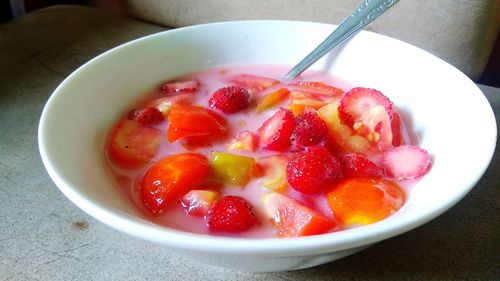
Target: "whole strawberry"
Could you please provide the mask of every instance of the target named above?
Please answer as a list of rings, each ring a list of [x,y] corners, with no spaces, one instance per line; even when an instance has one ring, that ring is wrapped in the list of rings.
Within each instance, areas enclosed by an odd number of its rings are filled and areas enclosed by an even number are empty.
[[[213,93],[208,102],[210,107],[218,109],[226,113],[234,113],[246,108],[250,102],[250,95],[248,91],[244,88],[237,86],[230,86],[226,87],[220,88]]]
[[[320,192],[329,186],[336,180],[342,177],[341,169],[339,163],[333,155],[325,148],[308,147],[304,150],[293,154],[287,166],[287,178],[288,182],[292,188],[304,194],[315,194]]]
[[[328,140],[328,129],[324,121],[313,111],[308,111],[298,116],[295,121],[295,127],[291,136],[291,146],[290,148],[292,152],[300,151],[307,147],[311,146],[320,147],[324,147]]]
[[[210,230],[215,231],[234,233],[245,231],[253,227],[257,222],[257,218],[254,212],[254,210],[250,203],[241,197],[237,196],[225,196],[216,202],[210,210],[208,216],[208,226]]]

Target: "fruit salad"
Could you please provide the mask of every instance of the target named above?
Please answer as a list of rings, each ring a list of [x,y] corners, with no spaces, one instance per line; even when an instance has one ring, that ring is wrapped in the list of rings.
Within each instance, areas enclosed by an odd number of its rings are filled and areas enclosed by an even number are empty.
[[[378,222],[397,212],[404,205],[410,184],[424,176],[431,169],[432,157],[425,149],[410,142],[409,135],[396,105],[383,93],[374,88],[354,86],[323,73],[307,72],[290,83],[278,79],[288,68],[276,66],[228,66],[206,70],[163,82],[123,114],[110,131],[106,148],[107,160],[119,186],[136,206],[153,222],[183,231],[222,236],[266,238],[307,236],[333,232]]]

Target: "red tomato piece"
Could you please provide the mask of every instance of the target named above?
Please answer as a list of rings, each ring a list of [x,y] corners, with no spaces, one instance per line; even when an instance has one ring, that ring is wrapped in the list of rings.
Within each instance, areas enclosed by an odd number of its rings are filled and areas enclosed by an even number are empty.
[[[171,110],[168,117],[169,127],[168,126],[167,137],[169,142],[173,142],[182,139],[189,141],[190,137],[197,143],[205,143],[209,144],[212,141],[225,137],[228,133],[228,129],[227,122],[224,118],[213,111],[203,107],[190,105],[174,105]]]
[[[126,119],[122,119],[116,124],[112,130],[108,144],[108,156],[112,162],[119,166],[127,168],[135,168],[147,164],[156,153],[159,147],[162,135],[162,134],[158,129],[151,127],[142,125],[136,122]]]
[[[201,183],[206,180],[210,173],[210,169],[208,160],[205,156],[195,153],[182,153],[169,156],[156,163],[147,171],[141,180],[139,188],[141,197],[146,207],[150,210],[152,214],[159,214],[168,206],[174,203],[191,190],[195,188]]]

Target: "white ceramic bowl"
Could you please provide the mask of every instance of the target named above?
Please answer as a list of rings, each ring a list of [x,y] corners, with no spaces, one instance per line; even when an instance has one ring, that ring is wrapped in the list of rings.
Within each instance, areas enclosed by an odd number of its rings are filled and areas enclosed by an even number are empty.
[[[340,48],[314,65],[314,69],[326,71],[354,85],[376,88],[391,98],[401,110],[405,121],[418,135],[420,145],[430,151],[434,158],[432,170],[413,188],[404,207],[391,217],[371,225],[324,235],[290,239],[242,239],[218,237],[188,233],[157,225],[147,220],[117,188],[104,160],[105,138],[112,124],[144,91],[166,79],[205,68],[227,64],[276,64],[293,65],[305,56],[335,28],[331,25],[302,22],[278,21],[248,21],[219,23],[182,28],[151,35],[128,43],[102,54],[76,70],[57,88],[45,106],[39,126],[39,149],[46,169],[57,186],[76,205],[95,218],[123,232],[158,243],[158,247],[170,247],[199,260],[224,267],[254,271],[279,271],[311,267],[347,256],[377,242],[410,230],[429,221],[453,206],[477,183],[489,164],[496,143],[496,125],[492,110],[484,96],[474,83],[458,70],[441,60],[411,45],[369,32],[362,32]]]

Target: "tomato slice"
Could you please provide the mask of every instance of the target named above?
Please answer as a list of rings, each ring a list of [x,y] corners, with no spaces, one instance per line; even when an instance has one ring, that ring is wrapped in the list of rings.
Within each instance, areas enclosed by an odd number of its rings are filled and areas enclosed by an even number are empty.
[[[156,163],[156,164],[149,168],[141,180],[139,188],[141,197],[146,207],[150,210],[152,214],[158,214],[171,204],[176,202],[184,195],[201,183],[206,180],[210,173],[210,169],[208,160],[205,156],[195,153],[182,153],[169,156]]]
[[[147,164],[156,153],[160,144],[162,134],[158,129],[147,126],[143,126],[137,122],[126,119],[121,119],[113,128],[110,137],[107,150],[110,160],[115,164],[121,167],[128,168],[136,168]]]
[[[221,116],[209,109],[203,107],[190,105],[174,105],[169,113],[168,118],[169,126],[167,132],[167,138],[170,143],[182,139],[190,140],[188,139],[191,138],[195,139],[197,144],[198,143],[206,142],[208,144],[212,141],[225,137],[228,133],[227,121]]]

